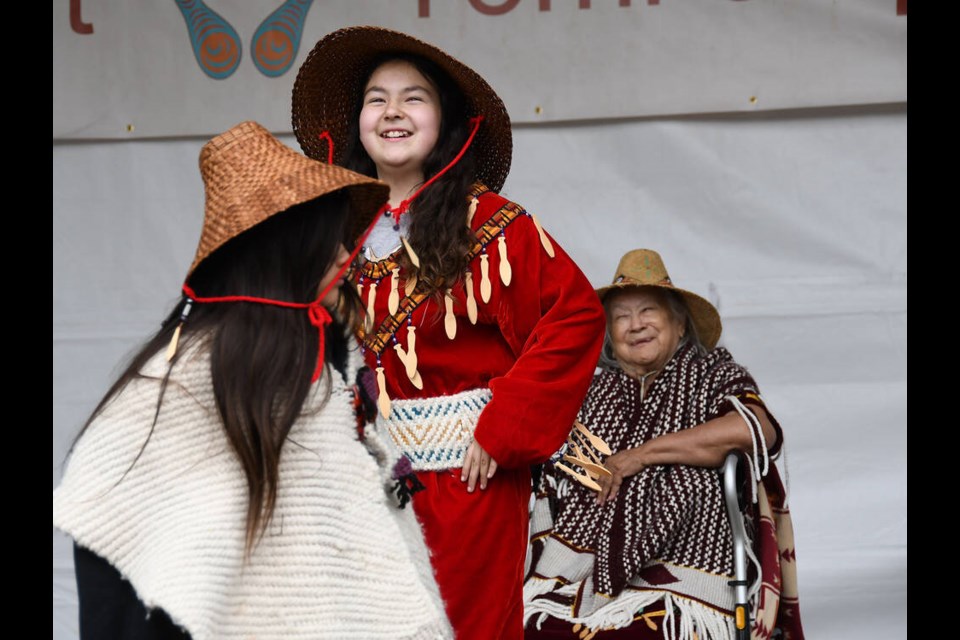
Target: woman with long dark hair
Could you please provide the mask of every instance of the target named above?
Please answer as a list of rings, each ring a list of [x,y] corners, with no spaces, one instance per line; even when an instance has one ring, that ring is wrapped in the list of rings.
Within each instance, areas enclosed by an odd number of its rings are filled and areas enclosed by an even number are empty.
[[[415,518],[398,505],[391,491],[410,485],[393,445],[363,431],[353,381],[361,363],[344,330],[358,303],[352,287],[341,287],[353,246],[387,197],[386,185],[343,168],[311,160],[283,145],[258,123],[243,122],[205,144],[199,158],[206,194],[205,218],[197,252],[185,279],[181,298],[156,334],[139,350],[93,412],[74,445],[63,480],[54,493],[54,524],[74,539],[82,638],[439,638],[450,634]]]

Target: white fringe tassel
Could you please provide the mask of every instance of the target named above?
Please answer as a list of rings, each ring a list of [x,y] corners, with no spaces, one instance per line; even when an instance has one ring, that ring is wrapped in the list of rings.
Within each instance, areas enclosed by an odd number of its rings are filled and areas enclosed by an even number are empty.
[[[575,624],[580,623],[592,629],[618,629],[627,627],[635,621],[637,613],[645,607],[663,599],[666,612],[661,623],[664,640],[728,640],[735,635],[734,618],[730,615],[726,615],[697,602],[668,593],[652,591],[632,592],[623,593],[609,604],[586,616],[572,618],[570,606],[547,600],[531,602],[535,596],[551,592],[561,595],[574,596],[577,592],[581,583],[574,583],[555,589],[556,581],[532,578],[524,585],[524,625],[536,616],[536,628],[541,629],[542,624],[549,616]]]
[[[761,425],[755,414],[734,396],[728,394],[727,398],[745,422],[751,435],[753,456],[748,456],[751,474],[755,483],[759,483],[769,470],[770,461],[767,446]],[[757,492],[753,491],[753,502],[757,503]],[[763,463],[762,471],[760,464],[761,458]]]
[[[735,628],[733,616],[726,616],[692,601],[666,594],[664,599],[666,611],[663,621],[663,631],[665,640],[693,640],[697,638],[701,640],[727,640],[735,636]],[[679,621],[677,635],[673,634],[674,621],[679,613]]]
[[[783,497],[785,509],[789,509],[790,484],[789,475],[789,467],[787,457],[787,447],[783,444],[772,461],[776,464],[782,456],[782,463],[776,466],[782,471],[781,475],[783,479],[784,489],[785,494]],[[765,406],[769,406],[765,399],[758,395]]]
[[[749,458],[751,474],[755,485],[759,484],[763,476],[768,473],[770,461],[768,449],[759,420],[754,413],[737,398],[731,395],[726,397],[745,421],[751,434],[753,449],[753,456]],[[749,543],[745,547],[746,555],[755,568],[757,577],[748,589],[748,598],[753,600],[761,587],[761,565]],[[753,503],[758,503],[759,492],[756,488],[752,491]],[[758,460],[762,456],[763,466],[762,473]]]

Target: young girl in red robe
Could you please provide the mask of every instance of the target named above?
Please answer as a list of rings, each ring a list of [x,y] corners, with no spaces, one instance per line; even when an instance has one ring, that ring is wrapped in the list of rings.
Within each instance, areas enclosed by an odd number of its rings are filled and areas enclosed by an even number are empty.
[[[605,324],[602,308],[587,278],[532,214],[499,194],[510,168],[512,144],[510,119],[500,98],[478,74],[436,47],[401,33],[372,26],[338,30],[319,41],[299,70],[293,93],[293,128],[305,153],[384,180],[390,187],[389,205],[367,238],[352,277],[368,312],[357,334],[365,360],[376,375],[379,413],[375,429],[388,432],[407,457],[425,489],[413,497],[445,605],[458,639],[522,638],[522,588],[531,492],[530,466],[546,460],[565,442],[595,369]]]

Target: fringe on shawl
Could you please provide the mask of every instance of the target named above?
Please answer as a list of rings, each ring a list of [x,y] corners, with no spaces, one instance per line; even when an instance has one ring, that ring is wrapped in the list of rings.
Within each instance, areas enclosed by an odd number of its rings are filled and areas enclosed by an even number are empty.
[[[749,489],[751,502],[757,505],[758,498],[757,487],[764,477],[768,474],[771,462],[767,444],[760,422],[755,413],[749,408],[736,395],[726,395],[724,399],[739,415],[744,422],[751,437],[752,447],[752,453],[742,454],[746,461],[745,467],[749,472],[749,478],[753,481],[746,483],[746,488]]]
[[[535,616],[537,630],[549,616],[575,624],[579,623],[591,629],[621,629],[632,625],[644,608],[663,599],[666,612],[661,622],[664,640],[728,640],[735,635],[734,618],[701,603],[664,591],[639,591],[624,593],[608,605],[586,616],[578,617],[571,615],[571,604],[535,597],[548,593],[575,599],[580,587],[580,583],[573,583],[554,590],[555,580],[534,578],[528,580],[524,587],[524,627]]]
[[[751,435],[752,443],[752,455],[746,454],[747,463],[746,467],[749,468],[751,481],[748,485],[751,491],[753,504],[757,504],[761,493],[759,489],[763,479],[769,471],[771,462],[766,441],[759,421],[754,412],[742,403],[740,399],[729,394],[726,398],[744,421]],[[756,577],[748,589],[748,597],[755,602],[762,583],[762,573],[761,564],[754,551],[751,544],[747,544],[744,549],[747,557],[754,567]]]

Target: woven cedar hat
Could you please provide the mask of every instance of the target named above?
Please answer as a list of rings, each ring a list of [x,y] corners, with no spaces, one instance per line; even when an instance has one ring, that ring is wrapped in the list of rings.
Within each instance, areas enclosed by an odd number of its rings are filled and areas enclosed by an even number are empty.
[[[353,236],[359,237],[388,198],[390,188],[384,183],[340,167],[310,159],[283,144],[261,125],[247,120],[209,140],[200,151],[199,165],[206,192],[205,216],[197,252],[187,274],[188,278],[205,258],[228,241],[269,218],[294,206],[342,189],[348,192],[353,218]]]
[[[699,338],[703,345],[709,350],[715,347],[721,334],[722,326],[718,311],[709,301],[694,293],[674,286],[659,254],[655,251],[647,249],[638,249],[627,252],[620,260],[612,284],[596,289],[601,301],[612,291],[638,287],[653,287],[671,290],[682,296],[687,305]]]
[[[512,138],[510,118],[501,99],[481,76],[465,65],[434,46],[402,33],[374,26],[356,26],[338,30],[322,38],[315,46],[299,69],[292,93],[292,126],[303,151],[312,158],[327,159],[328,143],[318,137],[325,131],[330,132],[334,145],[334,162],[342,162],[347,142],[347,134],[363,89],[362,84],[374,59],[381,53],[414,54],[430,60],[444,70],[460,88],[468,102],[468,116],[483,116],[483,120],[472,146],[476,154],[478,179],[495,192],[502,188],[510,168],[512,153]]]

